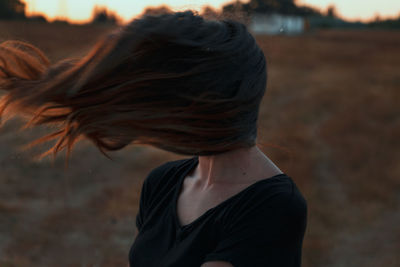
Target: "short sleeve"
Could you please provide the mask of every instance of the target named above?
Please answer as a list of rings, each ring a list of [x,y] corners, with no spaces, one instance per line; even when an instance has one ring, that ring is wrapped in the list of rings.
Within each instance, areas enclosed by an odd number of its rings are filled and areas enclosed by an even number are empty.
[[[305,200],[302,196],[293,193],[281,193],[272,200],[267,202],[261,207],[254,209],[257,212],[252,212],[233,222],[231,225],[226,225],[221,239],[214,250],[206,256],[203,262],[212,261],[226,261],[231,263],[235,267],[297,267],[301,266],[301,253],[304,234],[306,226],[307,208]]]

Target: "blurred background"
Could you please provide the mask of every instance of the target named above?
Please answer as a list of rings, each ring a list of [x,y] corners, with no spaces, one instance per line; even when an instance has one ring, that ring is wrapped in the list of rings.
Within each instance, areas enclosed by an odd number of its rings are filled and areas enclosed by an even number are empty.
[[[0,0],[0,42],[11,39],[29,42],[43,50],[54,63],[66,57],[83,57],[99,38],[144,13],[154,14],[192,9],[210,19],[233,17],[246,24],[265,53],[269,66],[269,82],[261,109],[259,135],[260,149],[297,183],[308,202],[308,226],[304,240],[303,263],[304,267],[400,266],[400,49],[400,0],[369,1],[353,0],[256,0],[231,2],[222,0],[187,1],[63,0]],[[85,141],[80,142],[72,153],[68,169],[63,168],[65,157],[61,155],[54,161],[50,159],[34,160],[39,148],[23,151],[22,146],[49,131],[44,127],[18,132],[23,120],[15,118],[0,127],[0,266],[126,266],[129,248],[135,237],[135,221],[142,182],[151,169],[167,161],[186,157],[144,146],[133,146],[111,154],[113,160],[106,159],[94,146]]]

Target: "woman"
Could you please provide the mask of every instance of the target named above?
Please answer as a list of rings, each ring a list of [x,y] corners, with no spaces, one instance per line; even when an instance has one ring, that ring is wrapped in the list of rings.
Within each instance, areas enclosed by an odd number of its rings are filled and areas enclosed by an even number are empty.
[[[300,266],[302,242],[306,225],[306,203],[294,182],[261,152],[256,145],[258,111],[266,86],[266,62],[263,53],[243,24],[231,20],[209,21],[190,11],[155,16],[143,16],[105,38],[84,59],[63,61],[51,66],[45,56],[34,46],[18,42],[6,42],[0,45],[0,64],[1,89],[7,90],[0,103],[0,112],[20,113],[31,117],[27,125],[56,124],[59,130],[34,142],[34,145],[58,137],[57,143],[45,155],[66,149],[68,155],[74,143],[81,137],[89,139],[106,155],[106,151],[118,150],[130,144],[145,144],[192,157],[166,163],[154,169],[144,181],[136,223],[138,233],[129,253],[130,266],[139,267],[168,267],[191,266],[214,267]]]

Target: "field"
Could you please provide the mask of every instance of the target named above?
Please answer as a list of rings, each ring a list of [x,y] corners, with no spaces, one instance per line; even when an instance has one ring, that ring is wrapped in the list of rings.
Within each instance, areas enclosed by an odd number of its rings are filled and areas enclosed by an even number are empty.
[[[261,109],[259,136],[260,147],[281,169],[295,180],[308,202],[308,226],[304,241],[303,267],[349,267],[354,266],[373,267],[380,266],[391,267],[400,266],[400,102],[400,31],[350,31],[326,30],[312,32],[299,36],[257,36],[257,41],[264,51],[269,65],[268,87]],[[150,170],[163,162],[184,157],[149,147],[131,147],[112,154],[114,160],[110,161],[86,141],[80,142],[73,152],[68,169],[64,170],[64,157],[60,156],[53,162],[49,159],[38,161],[32,160],[33,151],[24,151],[19,148],[47,131],[44,127],[18,133],[21,119],[12,119],[0,128],[0,266],[126,266],[128,251],[135,235],[135,216],[137,212],[141,183]],[[98,38],[113,29],[105,26],[75,26],[17,22],[0,22],[0,40],[17,39],[30,42],[44,50],[53,62],[64,58],[84,55]]]

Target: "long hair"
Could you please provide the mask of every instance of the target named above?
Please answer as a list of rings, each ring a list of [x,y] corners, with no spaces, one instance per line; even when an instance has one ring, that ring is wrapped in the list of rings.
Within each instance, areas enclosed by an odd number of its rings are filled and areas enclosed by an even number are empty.
[[[212,155],[243,147],[251,147],[256,143],[259,105],[266,89],[266,61],[263,53],[244,24],[230,19],[218,20],[207,20],[190,10],[160,15],[145,15],[118,29],[99,41],[87,55],[80,59],[67,59],[52,65],[43,53],[32,45],[16,41],[7,41],[0,44],[0,88],[6,91],[0,101],[0,118],[7,112],[12,115],[21,114],[29,117],[26,127],[45,124],[56,125],[57,131],[34,141],[34,145],[54,139],[58,141],[43,156],[51,153],[55,156],[60,151],[66,148],[68,156],[74,144],[81,138],[88,138],[107,156],[107,151],[118,150],[130,144],[146,144],[183,155]]]

